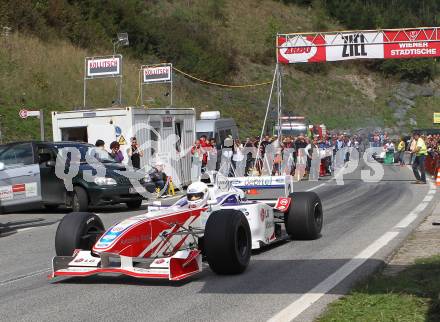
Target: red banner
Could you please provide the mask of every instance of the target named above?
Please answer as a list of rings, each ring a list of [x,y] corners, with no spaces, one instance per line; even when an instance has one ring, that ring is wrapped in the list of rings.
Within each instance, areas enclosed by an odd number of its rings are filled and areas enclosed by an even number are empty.
[[[363,31],[350,31],[309,34],[294,34],[278,35],[277,40],[277,60],[281,63],[291,63],[314,62],[336,61],[358,59],[381,59],[435,57],[440,56],[440,43],[439,28],[435,27],[428,28],[399,29],[391,30]]]
[[[401,58],[409,58],[432,57],[440,56],[440,41],[437,29],[431,28],[433,29],[417,29],[401,31],[386,31],[384,39],[385,42],[384,47],[384,59]]]

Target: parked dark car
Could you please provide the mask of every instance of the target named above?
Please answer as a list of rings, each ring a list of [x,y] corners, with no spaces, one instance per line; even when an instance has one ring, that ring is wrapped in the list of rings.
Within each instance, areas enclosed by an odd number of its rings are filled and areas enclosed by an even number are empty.
[[[149,176],[140,171],[129,170],[125,165],[117,163],[102,150],[96,164],[86,162],[86,154],[92,154],[96,157],[94,146],[86,143],[70,142],[51,142],[29,141],[0,145],[0,211],[10,211],[37,208],[43,206],[49,209],[54,209],[62,205],[70,207],[75,211],[87,211],[90,206],[97,206],[124,203],[131,209],[137,209],[141,207],[143,198],[135,189],[129,179],[121,173],[127,174],[131,179],[134,175],[141,185],[151,191]],[[57,157],[59,164],[63,164],[65,174],[74,173],[70,177],[73,190],[69,191],[66,187],[63,177],[56,173]],[[72,157],[71,147],[81,152],[79,160]],[[97,167],[101,167],[102,177],[96,172]],[[92,175],[92,179],[86,177]]]

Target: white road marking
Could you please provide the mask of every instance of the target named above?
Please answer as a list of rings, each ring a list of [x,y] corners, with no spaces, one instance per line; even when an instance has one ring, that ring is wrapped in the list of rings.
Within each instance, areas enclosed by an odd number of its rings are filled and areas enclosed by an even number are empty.
[[[341,282],[354,271],[363,264],[371,257],[402,232],[396,231],[393,229],[405,228],[409,226],[427,206],[429,204],[425,199],[433,200],[432,196],[435,192],[436,186],[430,183],[430,189],[423,201],[419,204],[403,219],[390,231],[387,232],[352,259],[312,289],[268,320],[269,322],[290,321],[296,318]],[[431,196],[427,197],[429,193]]]
[[[423,200],[423,202],[429,202],[433,199],[433,195],[427,195]],[[435,194],[435,191],[434,192]]]
[[[418,216],[418,212],[412,212],[409,214],[404,218],[395,226],[393,227],[396,229],[400,229],[408,227],[417,217]]]
[[[312,191],[321,187],[327,184],[325,183],[321,183],[323,184],[320,184],[317,186],[311,188],[305,191]]]
[[[419,213],[425,209],[427,207],[428,203],[427,202],[423,202],[419,204],[413,211],[413,212],[418,213]]]
[[[50,270],[52,269],[49,268],[45,269],[37,271],[24,275],[23,275],[6,280],[2,281],[0,281],[0,286],[8,285],[9,284],[37,275],[47,272],[52,271]]]
[[[319,299],[336,286],[355,270],[367,261],[372,256],[383,247],[385,246],[399,234],[398,232],[387,232],[369,246],[327,278],[319,284],[270,319],[268,320],[269,322],[290,321],[297,317]]]

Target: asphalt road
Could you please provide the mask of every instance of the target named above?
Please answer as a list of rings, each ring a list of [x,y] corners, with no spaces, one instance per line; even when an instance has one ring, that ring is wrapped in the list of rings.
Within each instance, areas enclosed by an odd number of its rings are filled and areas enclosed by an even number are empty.
[[[366,183],[360,180],[360,169],[344,178],[344,186],[329,178],[315,182],[300,182],[295,185],[295,191],[313,190],[321,197],[324,209],[324,226],[321,238],[314,241],[288,241],[276,246],[253,254],[250,265],[244,274],[236,276],[217,276],[207,267],[201,274],[184,282],[174,283],[165,281],[140,280],[135,278],[102,276],[82,279],[76,278],[54,283],[48,282],[47,277],[54,250],[54,238],[58,221],[66,213],[29,212],[25,213],[0,215],[1,230],[10,232],[0,236],[0,321],[83,321],[87,320],[176,321],[261,321],[270,319],[282,321],[294,316],[299,321],[308,321],[316,317],[328,303],[344,293],[358,280],[377,269],[410,232],[434,206],[437,198],[432,185],[411,185],[413,178],[409,169],[396,166],[385,166],[385,175],[382,181],[375,183]],[[96,210],[106,226],[143,211],[130,212],[121,207]],[[254,197],[261,198],[275,193],[272,192]]]

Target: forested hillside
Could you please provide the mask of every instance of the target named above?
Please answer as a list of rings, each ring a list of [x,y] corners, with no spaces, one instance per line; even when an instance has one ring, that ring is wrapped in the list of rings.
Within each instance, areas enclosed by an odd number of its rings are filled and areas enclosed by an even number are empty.
[[[0,26],[12,28],[9,35],[3,33],[0,51],[0,104],[4,140],[35,137],[38,132],[35,120],[20,121],[16,113],[20,107],[43,108],[47,111],[71,109],[82,105],[82,76],[85,55],[112,53],[115,34],[122,31],[129,33],[130,46],[117,49],[124,57],[124,104],[139,105],[137,78],[137,69],[141,64],[171,62],[180,69],[205,80],[230,84],[257,83],[271,79],[275,59],[274,40],[277,32],[317,31],[349,29],[367,29],[437,25],[440,1],[308,0],[192,0],[170,1],[114,0],[104,1],[82,0],[9,1],[1,0],[0,5]],[[291,113],[307,115],[312,121],[326,123],[329,127],[350,128],[369,126],[396,126],[393,110],[389,108],[389,102],[402,80],[426,84],[436,90],[437,63],[433,58],[401,61],[377,61],[285,66],[283,72],[285,109]],[[175,106],[195,106],[198,110],[219,109],[224,115],[237,118],[242,136],[259,133],[269,90],[268,86],[245,89],[222,88],[200,84],[176,74]],[[116,96],[114,81],[94,81],[90,88],[90,107],[109,107]],[[416,98],[417,107],[407,116],[419,121],[418,125],[430,125],[430,119],[424,116],[435,109],[437,96]],[[164,106],[168,101],[165,87],[150,87],[147,93],[147,107]]]

